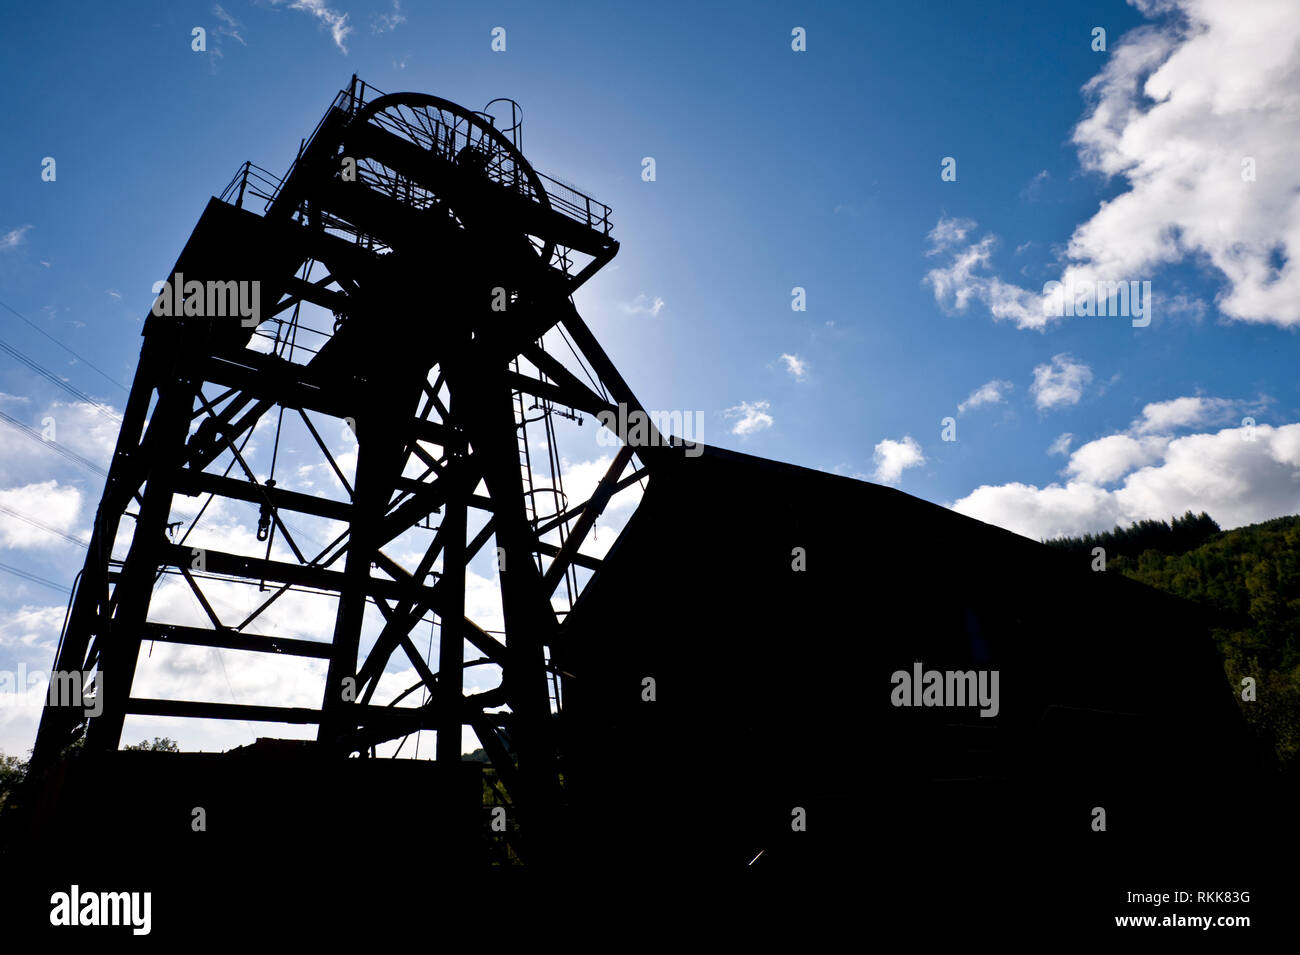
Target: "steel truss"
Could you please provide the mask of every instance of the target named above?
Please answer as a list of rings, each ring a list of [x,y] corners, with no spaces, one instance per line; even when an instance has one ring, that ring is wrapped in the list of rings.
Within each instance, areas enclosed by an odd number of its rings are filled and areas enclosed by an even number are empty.
[[[549,660],[566,609],[600,562],[580,549],[612,496],[647,477],[662,445],[652,426],[651,446],[621,446],[589,498],[569,501],[555,444],[555,421],[641,407],[574,307],[570,295],[616,254],[608,207],[532,169],[519,151],[518,107],[509,102],[510,125],[422,93],[383,95],[355,79],[335,100],[283,180],[247,162],[221,198],[211,200],[172,273],[188,281],[259,282],[261,316],[149,315],[138,369],[54,668],[94,673],[103,708],[97,717],[70,706],[46,706],[33,758],[46,765],[84,733],[87,749],[117,749],[128,714],[315,725],[320,747],[339,756],[375,754],[379,746],[425,730],[437,730],[436,759],[459,761],[463,726],[472,726],[513,800],[543,813],[560,798],[553,727],[563,680]],[[320,707],[206,702],[139,696],[132,692],[145,641],[274,654],[326,662]],[[293,473],[259,470],[245,454],[255,428],[269,439],[274,426],[276,455],[282,429],[300,426],[337,482],[333,497],[293,485]],[[279,635],[263,621],[286,594],[324,596],[337,604],[327,641]],[[502,627],[489,630],[467,611],[467,566],[494,543],[497,550]],[[191,538],[206,510],[258,508],[258,538],[249,547],[199,545]],[[157,619],[156,595],[162,578],[182,580],[203,612],[204,626]],[[419,681],[389,700],[378,690],[391,660],[405,658]],[[213,593],[230,585],[257,590],[259,603],[238,621]],[[465,670],[478,665],[500,670],[499,686],[465,693]],[[331,436],[342,421],[355,437],[355,467]],[[422,621],[440,633],[436,661],[421,653]]]

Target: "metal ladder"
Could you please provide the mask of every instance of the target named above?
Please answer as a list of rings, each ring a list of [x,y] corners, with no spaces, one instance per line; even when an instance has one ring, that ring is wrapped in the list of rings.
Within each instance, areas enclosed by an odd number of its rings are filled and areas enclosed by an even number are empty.
[[[514,409],[517,421],[517,437],[519,452],[521,476],[526,517],[531,525],[536,525],[536,513],[530,449],[528,444],[526,412],[523,393],[518,390],[513,391]],[[512,362],[512,369],[516,374],[520,373],[519,361],[517,357]]]

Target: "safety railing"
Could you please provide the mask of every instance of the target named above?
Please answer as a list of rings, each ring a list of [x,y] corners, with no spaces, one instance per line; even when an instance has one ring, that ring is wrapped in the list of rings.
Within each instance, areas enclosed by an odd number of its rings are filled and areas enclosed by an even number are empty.
[[[600,231],[606,236],[610,234],[612,227],[610,218],[612,211],[610,207],[594,199],[575,188],[553,177],[538,171],[538,175],[543,181],[551,206],[567,216],[585,224],[593,230]]]
[[[251,196],[265,201],[265,206],[269,205],[281,188],[283,181],[273,173],[246,160],[218,198],[222,201],[230,203],[241,209],[245,199]]]
[[[264,200],[264,210],[270,206],[334,111],[339,110],[351,117],[371,98],[383,93],[354,77],[350,88],[339,92],[311,134],[301,142],[298,156],[283,179],[251,162],[245,162],[219,197],[241,208],[248,196]],[[465,129],[438,121],[416,123],[397,114],[377,114],[371,120],[381,127],[419,143],[452,161],[465,146],[478,146]],[[552,208],[593,230],[609,236],[612,230],[611,207],[592,198],[567,182],[537,171]],[[532,186],[509,155],[498,153],[484,169],[484,173],[495,182],[528,198],[536,199]],[[519,131],[515,129],[513,138],[517,141]]]

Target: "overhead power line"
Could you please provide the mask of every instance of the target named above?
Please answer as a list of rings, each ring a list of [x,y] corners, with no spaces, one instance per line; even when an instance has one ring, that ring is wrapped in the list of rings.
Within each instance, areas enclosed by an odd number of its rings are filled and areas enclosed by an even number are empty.
[[[121,417],[86,393],[76,388],[61,377],[47,369],[12,346],[0,339],[0,350],[8,354],[58,387],[67,392],[79,400],[92,406],[102,415],[115,423],[121,424]]]
[[[89,547],[89,542],[72,536],[50,525],[22,513],[0,503],[0,512],[37,528],[45,531],[81,548]]]
[[[117,423],[121,422],[121,417],[87,394],[6,343],[0,339],[0,350],[6,353],[82,402],[90,405],[102,414]]]
[[[4,563],[0,563],[0,570],[29,581],[66,594],[68,590],[67,585],[61,584],[9,565]]]
[[[18,430],[31,440],[77,464],[105,478],[108,476],[108,472],[92,461],[78,454],[55,440],[47,439],[34,429],[0,410],[0,420],[8,424]]]
[[[27,318],[7,303],[0,301],[0,306],[7,310],[29,326],[76,358],[85,365],[125,392],[129,392],[128,387],[115,379],[77,352],[47,332],[38,325]]]

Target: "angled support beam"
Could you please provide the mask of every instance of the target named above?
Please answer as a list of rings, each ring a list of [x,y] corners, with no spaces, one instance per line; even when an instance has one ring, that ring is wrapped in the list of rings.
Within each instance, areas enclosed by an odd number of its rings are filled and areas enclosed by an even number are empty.
[[[538,342],[533,342],[524,348],[521,354],[568,393],[581,395],[584,401],[591,404],[599,410],[613,410],[617,415],[617,407],[595,392],[556,358],[544,350]],[[580,404],[572,407],[582,407]]]
[[[172,643],[315,658],[328,659],[331,654],[330,643],[265,635],[242,633],[228,628],[216,630],[158,623],[145,623],[142,633],[144,639]]]
[[[543,382],[521,373],[507,372],[507,383],[514,389],[558,405],[575,408],[595,416],[603,412],[609,412],[618,417],[617,407],[606,402],[588,388],[582,387],[580,382],[575,383],[580,387],[575,387],[571,384],[562,385]]]
[[[574,552],[570,557],[568,562],[572,565],[595,571],[599,569],[603,564],[602,560],[583,554]],[[536,546],[539,553],[554,558],[560,557],[562,552],[561,547],[540,540]]]
[[[308,302],[317,305],[334,313],[345,311],[348,304],[347,296],[340,292],[330,290],[324,287],[334,281],[333,276],[327,276],[314,284],[295,275],[285,282],[285,292],[294,299]]]
[[[550,596],[563,578],[570,564],[577,561],[579,548],[611,497],[623,472],[631,460],[635,450],[631,446],[623,445],[616,454],[610,467],[598,483],[593,495],[579,516],[574,527],[566,537],[563,546],[545,574],[543,581],[544,592]]]
[[[538,527],[537,532],[539,537],[553,530],[562,523],[574,519],[592,503],[590,498],[557,515]],[[649,473],[649,468],[641,468],[619,481],[615,486],[613,493],[617,493],[648,477]]]
[[[158,565],[191,568],[197,552],[202,553],[203,569],[206,573],[253,580],[266,580],[336,592],[341,590],[345,582],[344,572],[325,569],[313,564],[299,564],[233,554],[216,550],[164,543],[158,551]],[[390,580],[366,574],[361,590],[363,595],[393,599],[400,599],[414,594],[425,600],[434,594],[433,588],[420,586],[407,582]]]
[[[412,488],[413,495],[396,506],[381,518],[376,540],[377,546],[382,547],[400,534],[443,506],[452,495],[470,493],[481,478],[476,457],[472,454],[450,463],[444,470],[443,476],[432,482],[419,482],[419,488]]]
[[[189,496],[210,493],[222,497],[258,504],[269,504],[276,510],[294,511],[340,522],[349,522],[353,512],[352,504],[278,488],[274,488],[220,475],[183,468],[173,478],[175,492]]]

